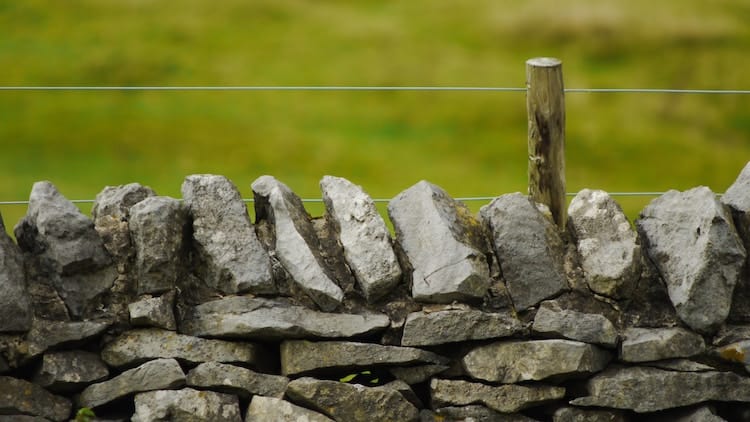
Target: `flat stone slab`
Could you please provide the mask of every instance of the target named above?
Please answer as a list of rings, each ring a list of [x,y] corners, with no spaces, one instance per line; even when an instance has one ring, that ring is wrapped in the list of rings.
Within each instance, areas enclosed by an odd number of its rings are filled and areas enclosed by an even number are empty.
[[[617,345],[618,337],[617,329],[609,319],[602,315],[579,312],[574,310],[564,309],[555,301],[544,301],[540,305],[533,322],[532,331],[536,334],[547,337],[560,337],[572,340],[596,344],[613,349]]]
[[[465,422],[469,421],[484,422],[538,422],[538,420],[527,417],[519,413],[502,413],[482,405],[470,405],[466,406],[450,406],[438,408],[433,411],[423,409],[420,413],[420,422]]]
[[[446,365],[430,364],[425,365],[404,367],[397,367],[389,368],[388,370],[396,379],[404,382],[409,385],[418,384],[428,380],[433,376],[445,371],[450,367]]]
[[[210,361],[227,362],[240,362],[251,365],[257,363],[258,353],[257,347],[253,344],[195,337],[161,329],[138,329],[125,332],[103,348],[101,353],[102,359],[110,365],[115,367],[132,366],[157,358],[174,358],[184,362],[193,364]]]
[[[462,359],[463,366],[469,376],[476,379],[493,382],[508,383],[541,380],[551,377],[565,377],[592,374],[603,370],[611,358],[611,354],[596,346],[585,343],[566,340],[533,340],[529,341],[507,341],[494,343],[475,348]]]
[[[414,348],[342,341],[313,342],[302,340],[289,340],[281,343],[281,372],[285,375],[295,375],[327,370],[379,366],[395,366],[428,364],[447,364],[448,360],[434,353]]]
[[[389,318],[382,314],[369,313],[361,315],[317,312],[304,307],[291,305],[287,301],[235,296],[204,303],[190,309],[180,325],[180,331],[190,335],[210,337],[260,339],[319,338],[347,338],[361,336],[384,330],[391,324]]]
[[[554,412],[553,417],[553,422],[628,422],[629,419],[625,416],[624,412],[616,410],[594,410],[582,408],[568,407],[561,407]]]
[[[141,393],[135,396],[135,413],[132,418],[133,422],[169,421],[212,422],[242,422],[239,403],[236,396],[209,391],[201,391],[188,388],[178,390],[160,390]]]
[[[16,413],[39,417],[54,421],[66,421],[70,416],[72,408],[72,404],[68,399],[49,393],[43,388],[27,381],[6,376],[0,376],[0,407],[3,413],[10,414]]]
[[[536,385],[532,386],[510,385],[495,386],[458,380],[433,379],[430,384],[430,392],[433,405],[437,407],[450,406],[462,406],[474,404],[483,404],[490,408],[503,413],[511,413],[552,402],[561,399],[565,396],[565,388],[560,387]]]
[[[289,382],[287,377],[256,372],[242,367],[216,362],[205,362],[190,370],[187,376],[187,382],[188,386],[234,394],[242,398],[247,399],[256,395],[282,398]]]
[[[34,373],[33,382],[53,392],[61,393],[67,393],[80,390],[90,384],[105,380],[109,375],[109,370],[98,354],[79,350],[60,351],[45,353],[41,364]]]
[[[628,362],[643,362],[679,358],[685,358],[695,356],[705,352],[706,346],[703,338],[699,335],[683,328],[676,327],[672,328],[629,328],[625,331],[623,341],[620,347],[620,360]]]
[[[245,420],[249,422],[254,421],[296,422],[333,422],[333,420],[320,413],[293,404],[287,401],[278,398],[258,396],[254,396],[251,401],[246,414]]]
[[[506,337],[516,334],[522,331],[524,327],[518,319],[509,313],[489,313],[476,310],[462,310],[458,309],[433,312],[417,312],[409,314],[406,319],[401,344],[405,346],[424,346],[471,340],[477,340]]]
[[[111,324],[105,321],[81,321],[77,322],[57,321],[44,320],[35,318],[32,322],[31,330],[26,334],[26,340],[28,343],[28,355],[31,357],[37,356],[43,353],[48,349],[77,343],[86,341],[103,333]]]

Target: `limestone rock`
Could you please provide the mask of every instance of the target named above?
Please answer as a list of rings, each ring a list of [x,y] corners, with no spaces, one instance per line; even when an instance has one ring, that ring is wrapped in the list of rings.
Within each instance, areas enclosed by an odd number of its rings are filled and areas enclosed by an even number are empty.
[[[366,299],[371,302],[375,301],[390,292],[401,281],[402,272],[392,245],[388,229],[383,219],[378,212],[372,199],[359,187],[345,179],[331,176],[324,176],[320,184],[327,212],[326,217],[333,223],[344,251],[345,259]]]
[[[667,286],[669,296],[681,320],[696,331],[705,332],[715,331],[725,320],[729,314],[733,292],[746,257],[745,250],[726,209],[706,186],[683,192],[670,191],[650,203],[641,213],[641,217],[636,224],[649,256],[658,269]]]
[[[257,364],[258,351],[255,345],[247,343],[208,339],[179,334],[171,331],[152,328],[153,329],[138,329],[126,332],[104,347],[101,353],[102,359],[110,365],[115,367],[132,366],[156,358],[174,358],[189,363],[197,363],[210,361],[225,362],[241,362],[247,364]]]
[[[296,284],[300,288],[324,311],[332,311],[342,302],[344,295],[343,291],[337,284],[334,276],[321,255],[319,239],[316,234],[310,217],[299,198],[285,185],[271,176],[262,176],[253,182],[252,187],[255,199],[256,220],[265,222],[273,227],[273,248],[275,255],[291,276]]]
[[[730,208],[735,226],[742,240],[746,251],[750,249],[750,161],[743,169],[733,184],[729,187],[721,198],[721,202]],[[750,259],[746,264],[745,273],[736,286],[729,317],[730,320],[746,322],[750,321]]]
[[[532,386],[510,385],[495,386],[458,380],[433,379],[430,384],[430,392],[433,405],[438,407],[447,406],[460,406],[474,404],[482,404],[501,413],[510,413],[545,404],[563,398],[565,394],[565,388],[560,387],[536,385]]]
[[[92,217],[95,221],[100,218],[105,216],[109,216],[119,220],[128,220],[130,215],[130,208],[143,200],[156,194],[150,187],[144,186],[138,183],[129,183],[129,184],[117,186],[107,186],[97,195],[92,208]]]
[[[627,297],[640,275],[641,252],[636,233],[619,205],[605,191],[584,189],[578,193],[572,201],[568,210],[570,225],[577,239],[577,247],[585,279],[590,289],[597,294],[613,298]]]
[[[709,405],[705,405],[696,408],[680,409],[673,412],[672,420],[676,422],[726,422],[725,419],[715,414],[714,410]]]
[[[480,215],[490,231],[492,243],[511,297],[516,310],[523,310],[533,306],[546,299],[556,296],[565,291],[568,287],[564,270],[564,245],[555,225],[549,218],[542,214],[531,199],[519,193],[499,196],[488,205],[481,208]]]
[[[546,301],[541,303],[534,319],[532,330],[535,334],[547,337],[560,337],[572,340],[597,344],[611,348],[616,346],[618,338],[617,330],[610,320],[603,315],[579,312],[574,310],[564,309],[555,301]]]
[[[425,365],[404,367],[397,367],[389,368],[388,370],[393,377],[404,382],[409,385],[418,384],[424,382],[433,376],[445,371],[445,370],[449,369],[449,365],[429,364]]]
[[[59,351],[47,353],[43,356],[42,361],[33,378],[34,383],[46,388],[51,392],[64,393],[79,390],[88,385],[106,379],[110,372],[98,354],[79,350],[71,351]]]
[[[468,375],[473,378],[492,382],[511,383],[534,380],[541,380],[551,377],[568,377],[595,373],[604,369],[611,358],[610,354],[594,345],[567,340],[534,340],[530,341],[510,341],[498,342],[475,348],[462,359],[462,363]]]
[[[78,402],[79,407],[87,407],[94,408],[111,402],[122,397],[135,393],[156,390],[178,388],[185,384],[185,376],[176,359],[157,359],[145,363],[135,368],[126,371],[115,377],[103,382],[91,385],[84,390],[79,397]]]
[[[173,291],[164,294],[158,297],[145,298],[128,305],[130,323],[135,326],[143,326],[160,328],[168,330],[176,330],[176,322],[173,309],[175,296]]]
[[[644,362],[642,366],[647,366],[667,370],[685,372],[702,372],[715,371],[716,368],[705,364],[687,359],[668,359],[666,360]]]
[[[303,377],[292,381],[287,388],[287,396],[293,401],[321,412],[338,421],[362,421],[366,420],[404,422],[418,420],[418,410],[396,390],[383,387],[366,387],[355,384],[349,384],[333,381],[325,381],[307,377]]]
[[[442,407],[437,409],[433,412],[425,409],[420,412],[420,422],[536,422],[538,421],[519,413],[502,413],[481,405],[470,405],[468,406],[456,406]]]
[[[413,268],[412,279],[412,295],[417,301],[447,303],[457,300],[474,300],[484,297],[489,287],[489,264],[487,260],[489,248],[483,228],[465,205],[453,199],[440,187],[425,181],[421,181],[393,198],[388,205],[388,212],[395,229],[397,238]]]
[[[237,397],[231,395],[208,391],[200,391],[188,388],[178,390],[159,390],[140,393],[135,396],[135,413],[132,418],[133,422],[171,421],[192,422],[242,422],[241,413]]]
[[[30,298],[27,289],[24,268],[21,251],[7,234],[1,215],[0,216],[0,290],[2,294],[0,298],[0,333],[9,332],[21,332],[29,330],[31,325],[32,312]]]
[[[676,327],[672,328],[629,328],[625,331],[623,341],[620,348],[620,359],[627,362],[641,362],[690,357],[703,353],[706,348],[703,338],[697,334],[682,328]]]
[[[187,376],[187,385],[203,389],[209,389],[237,395],[241,398],[249,398],[256,395],[282,398],[289,382],[288,378],[282,376],[259,373],[242,367],[216,362],[205,362],[192,369]]]
[[[198,260],[201,264],[197,272],[207,285],[224,294],[248,293],[259,294],[270,294],[276,291],[271,274],[270,258],[260,242],[250,221],[247,208],[235,186],[226,177],[214,175],[193,175],[186,178],[182,186],[182,194],[186,205],[193,220],[193,238]]]
[[[300,338],[346,338],[360,336],[384,330],[390,325],[390,321],[386,315],[372,313],[360,315],[316,312],[300,306],[294,306],[281,299],[276,300],[236,296],[209,302],[190,308],[180,324],[180,331],[186,334],[199,336],[261,339]]]
[[[703,372],[699,373],[670,371],[646,367],[629,367],[625,368],[612,368],[593,377],[587,383],[589,396],[574,399],[570,403],[577,406],[587,406],[608,407],[633,410],[638,413],[651,412],[709,401],[725,401],[750,402],[750,379],[730,372]]]
[[[51,394],[41,387],[27,381],[5,376],[0,376],[0,412],[7,414],[20,414],[41,417],[54,421],[65,421],[69,418],[72,408],[72,403],[66,398]]]
[[[287,401],[278,398],[258,396],[254,396],[251,401],[246,414],[245,422],[263,422],[267,421],[286,422],[333,422],[333,420],[320,413],[295,405]]]
[[[613,410],[593,410],[570,407],[561,407],[555,411],[553,418],[553,422],[627,422],[628,420],[626,416],[622,412]]]
[[[744,340],[725,345],[714,350],[714,354],[726,361],[737,363],[744,365],[747,372],[750,372],[750,340]]]
[[[434,353],[414,348],[342,341],[314,342],[302,340],[288,340],[281,343],[281,372],[285,375],[293,375],[304,374],[317,371],[363,367],[368,368],[376,365],[380,366],[384,365],[397,366],[431,363],[436,364],[443,364],[448,363],[446,359]]]
[[[173,289],[185,266],[186,254],[184,240],[187,223],[187,213],[181,202],[173,198],[156,196],[144,199],[130,208],[129,226],[136,253],[136,269],[138,285],[138,294],[147,294],[160,293]]]
[[[82,321],[78,322],[50,321],[34,318],[31,329],[26,335],[27,347],[27,352],[30,357],[37,356],[52,348],[71,345],[84,342],[101,334],[110,326],[109,322],[103,321]]]
[[[405,346],[424,346],[471,340],[479,340],[512,336],[522,331],[524,327],[516,317],[509,313],[487,313],[476,310],[447,310],[434,312],[416,312],[408,315],[404,328],[401,344]]]

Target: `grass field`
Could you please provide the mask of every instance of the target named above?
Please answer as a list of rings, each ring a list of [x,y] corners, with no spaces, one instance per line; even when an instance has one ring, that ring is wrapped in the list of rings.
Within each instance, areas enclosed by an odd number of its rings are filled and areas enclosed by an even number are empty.
[[[523,1],[478,0],[463,2],[437,0],[383,1],[224,0],[220,1],[78,0],[58,2],[27,0],[20,2],[0,1],[0,85],[403,85],[524,86],[524,60],[540,55],[562,58],[566,87],[750,89],[750,2],[737,0],[593,1]],[[104,186],[139,181],[161,194],[179,197],[182,178],[192,173],[217,173],[231,177],[245,196],[251,196],[250,183],[261,174],[273,174],[303,197],[319,198],[318,182],[325,173],[342,176],[362,185],[374,197],[389,198],[421,179],[431,180],[456,197],[487,196],[526,190],[526,122],[524,93],[452,92],[36,92],[0,91],[0,201],[26,199],[34,181],[51,180],[69,198],[93,198]],[[567,94],[567,190],[574,192],[586,187],[617,191],[657,191],[706,185],[718,192],[725,190],[750,158],[750,96],[728,95]],[[0,206],[9,231],[26,210],[23,206]],[[651,198],[623,198],[618,200],[633,218]],[[311,206],[311,213],[320,215],[320,207]]]

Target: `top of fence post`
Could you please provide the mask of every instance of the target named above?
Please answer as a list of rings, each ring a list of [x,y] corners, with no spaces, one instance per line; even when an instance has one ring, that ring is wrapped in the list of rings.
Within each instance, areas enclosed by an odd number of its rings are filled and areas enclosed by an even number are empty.
[[[555,58],[533,58],[526,61],[527,110],[528,126],[528,190],[531,198],[548,206],[555,222],[560,230],[565,230],[567,215],[565,192],[565,117],[564,90],[562,72],[562,62]]]

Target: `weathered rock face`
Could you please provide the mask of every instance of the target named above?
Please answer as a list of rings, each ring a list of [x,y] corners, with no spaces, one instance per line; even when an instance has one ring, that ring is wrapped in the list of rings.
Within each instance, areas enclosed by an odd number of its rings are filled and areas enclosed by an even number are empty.
[[[446,192],[437,186],[425,181],[421,181],[393,198],[388,206],[388,213],[393,223],[397,237],[413,268],[412,279],[412,296],[419,301],[443,303],[449,303],[455,300],[471,300],[481,298],[486,294],[489,287],[489,264],[487,260],[489,249],[483,229],[465,205],[452,199]]]
[[[695,330],[703,332],[714,331],[728,317],[734,288],[745,260],[745,250],[726,209],[708,188],[702,187],[683,192],[671,191],[651,202],[641,213],[641,217],[636,223],[641,236],[647,244],[646,251],[658,269],[667,286],[670,298],[681,320]]]
[[[24,380],[4,376],[0,376],[0,408],[2,413],[9,414],[30,415],[44,418],[55,421],[63,421],[67,420],[71,412],[72,404],[69,400],[62,397],[51,394],[41,387],[37,385]],[[18,392],[24,392],[20,396]]]
[[[254,396],[248,408],[245,419],[246,422],[261,422],[266,421],[289,422],[333,422],[333,420],[320,413],[292,404],[287,401],[272,397]]]
[[[564,249],[562,240],[553,222],[538,210],[536,205],[526,196],[517,193],[500,196],[487,205],[481,208],[480,213],[483,221],[490,231],[492,243],[500,264],[506,284],[516,310],[523,310],[536,305],[543,300],[556,296],[565,291],[568,287],[564,270]]]
[[[369,387],[332,381],[325,381],[304,377],[291,381],[286,392],[290,399],[300,404],[314,409],[338,421],[362,421],[369,420],[402,422],[411,421],[416,421],[418,417],[418,410],[396,390],[380,387]]]
[[[214,175],[193,175],[186,178],[182,186],[182,195],[193,221],[193,239],[198,261],[197,273],[208,286],[224,294],[248,293],[261,294],[275,293],[276,289],[272,279],[270,261],[267,253],[258,239],[249,218],[247,209],[236,187],[226,177]]]
[[[628,420],[626,416],[622,412],[607,410],[593,410],[571,407],[563,407],[554,412],[553,418],[553,422],[627,422]]]
[[[519,413],[502,413],[481,405],[470,405],[468,406],[451,406],[438,408],[433,412],[426,410],[420,411],[420,422],[463,422],[467,421],[484,422],[538,422],[538,421]]]
[[[622,298],[627,296],[640,276],[641,251],[636,234],[619,205],[605,191],[584,189],[573,199],[568,210],[570,225],[577,239],[577,247],[586,282],[591,290],[598,294],[614,298]]]
[[[130,208],[150,196],[156,196],[156,193],[149,187],[144,186],[138,183],[131,183],[126,185],[116,186],[107,186],[97,195],[92,210],[92,217],[95,221],[102,217],[107,216],[120,220],[129,220]]]
[[[241,398],[249,398],[255,395],[282,398],[289,382],[288,377],[260,373],[242,367],[215,362],[207,362],[199,365],[190,371],[187,376],[187,385],[203,389],[210,389],[237,395]]]
[[[617,330],[611,321],[602,315],[585,313],[572,310],[564,309],[555,301],[546,301],[541,303],[534,319],[532,330],[535,334],[550,337],[560,337],[573,340],[596,344],[612,348],[616,346],[618,338]]]
[[[107,367],[97,354],[89,352],[72,350],[47,353],[43,356],[42,363],[36,372],[33,379],[34,383],[46,388],[50,391],[62,393],[77,391],[90,384],[104,380],[108,377],[109,371]]]
[[[175,295],[173,291],[164,294],[158,297],[146,298],[140,300],[129,304],[128,306],[130,322],[133,326],[143,326],[160,328],[173,331],[177,329],[176,321],[173,309],[174,309]]]
[[[256,220],[273,226],[273,248],[276,256],[291,276],[296,284],[324,311],[334,310],[342,302],[344,294],[321,255],[320,241],[315,232],[310,217],[299,198],[285,185],[271,176],[262,176],[253,182],[252,187],[255,199]]]
[[[721,198],[722,203],[726,205],[731,211],[735,226],[742,240],[746,251],[750,249],[750,162],[743,169],[733,184],[729,187]],[[729,318],[730,320],[746,322],[750,320],[750,256],[746,261],[743,275],[736,286]]]
[[[625,331],[620,350],[620,359],[627,362],[641,362],[690,357],[703,353],[706,349],[703,338],[697,334],[681,328],[630,328]]]
[[[505,413],[511,413],[550,402],[564,397],[565,389],[561,387],[545,386],[531,386],[512,385],[494,386],[458,380],[452,380],[432,379],[430,386],[430,392],[433,403],[437,406],[459,406],[473,404],[483,404],[494,410]]]
[[[80,321],[76,322],[56,321],[51,321],[34,318],[31,329],[26,336],[26,352],[29,357],[34,357],[39,355],[52,348],[61,347],[83,342],[101,334],[111,325],[105,321]]]
[[[235,396],[214,392],[200,391],[188,388],[178,390],[162,390],[140,393],[135,396],[135,413],[131,421],[138,422],[163,421],[206,422],[242,422],[238,398]]]
[[[473,310],[448,310],[433,312],[418,312],[409,314],[406,320],[401,344],[405,346],[425,346],[470,340],[479,340],[512,336],[521,332],[524,327],[518,319],[509,313],[489,313]]]
[[[376,300],[389,293],[401,280],[402,272],[392,245],[391,239],[387,226],[377,210],[373,201],[361,188],[342,178],[325,176],[320,183],[328,219],[335,228],[344,252],[345,259],[366,299],[371,302]]]
[[[0,333],[26,331],[31,327],[32,312],[30,299],[26,285],[26,280],[21,251],[7,234],[1,215],[0,216],[0,289],[3,293],[0,297]]]

